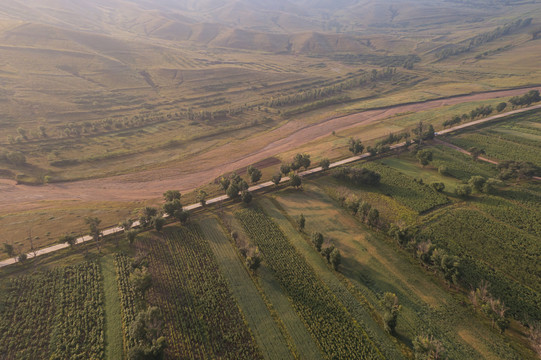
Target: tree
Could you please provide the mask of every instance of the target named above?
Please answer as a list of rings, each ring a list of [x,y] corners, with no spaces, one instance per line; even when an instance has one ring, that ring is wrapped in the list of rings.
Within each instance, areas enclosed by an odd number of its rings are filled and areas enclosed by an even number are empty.
[[[301,232],[304,230],[305,226],[306,220],[303,214],[301,213],[298,219],[297,218],[297,223],[298,227]]]
[[[300,176],[296,174],[292,173],[290,176],[290,184],[293,188],[294,187],[298,189],[302,184],[302,181]]]
[[[27,254],[25,253],[21,253],[18,257],[18,262],[22,263],[26,262],[26,261],[28,258]]]
[[[252,166],[249,166],[247,170],[247,172],[250,178],[251,183],[255,183],[260,180],[262,176],[262,172],[258,169]]]
[[[165,220],[162,216],[158,215],[153,219],[154,226],[156,230],[156,231],[161,232],[162,229],[165,224]]]
[[[26,129],[22,128],[23,127],[19,127],[18,126],[17,131],[21,138],[25,139],[23,140],[28,140],[28,137]]]
[[[13,245],[6,243],[3,244],[4,248],[4,251],[10,258],[15,256],[15,251]]]
[[[72,249],[75,244],[77,239],[76,236],[69,234],[68,234],[61,236],[59,239],[59,243],[64,244],[64,243],[68,244]]]
[[[532,346],[538,355],[541,356],[541,324],[539,323],[529,324],[529,339],[532,345]]]
[[[460,266],[460,262],[458,257],[446,254],[441,257],[440,268],[445,279],[449,283],[458,284],[458,279]]]
[[[479,157],[480,155],[484,155],[485,153],[486,152],[482,149],[479,149],[475,147],[471,147],[468,151],[469,151],[474,161],[476,161]]]
[[[130,281],[135,291],[139,294],[141,298],[144,298],[145,294],[152,285],[152,278],[150,273],[146,267],[136,268],[130,275]]]
[[[158,359],[162,359],[164,351],[167,345],[165,338],[162,336],[163,328],[163,321],[159,309],[156,307],[149,307],[138,314],[130,325],[129,330],[129,336],[135,340],[135,346],[131,347],[128,356],[128,360]]]
[[[383,309],[383,317],[385,329],[388,332],[392,334],[394,333],[397,323],[397,318],[399,313],[401,309],[401,305],[399,305],[398,298],[394,293],[389,292],[385,292],[384,296],[380,303]]]
[[[357,155],[362,153],[364,149],[364,145],[362,143],[360,139],[354,139],[352,136],[348,141],[348,148],[350,152],[352,152],[353,155]]]
[[[336,248],[332,244],[327,247],[323,249],[322,249],[321,253],[326,259],[329,264],[330,264],[330,256],[334,249]]]
[[[490,178],[488,179],[487,179],[483,186],[481,190],[483,193],[490,194],[494,194],[496,191],[497,186],[501,185],[503,183],[502,182],[496,179]]]
[[[147,206],[143,209],[142,214],[140,218],[140,223],[142,227],[147,227],[152,225],[152,220],[157,214],[157,209],[152,207]]]
[[[497,105],[496,109],[498,112],[502,112],[507,106],[507,103],[505,102],[501,102]]]
[[[168,190],[163,194],[165,201],[170,202],[174,200],[180,200],[181,196],[181,193],[177,190]]]
[[[219,181],[222,188],[225,192],[229,187],[231,182],[228,178],[222,177],[221,177],[220,181]]]
[[[469,197],[470,196],[472,192],[472,188],[469,186],[464,184],[460,184],[456,186],[455,190],[455,194],[460,197],[465,198]]]
[[[278,186],[280,183],[282,178],[282,174],[280,173],[276,173],[272,178],[272,183],[273,181],[274,185]]]
[[[90,232],[89,236],[90,235],[96,243],[96,244],[98,248],[98,252],[101,253],[101,242],[100,244],[101,236],[101,231],[99,230],[99,226],[101,222],[101,220],[96,217],[86,217],[85,219],[85,223],[89,226]]]
[[[484,177],[480,176],[473,176],[469,179],[468,184],[474,189],[479,192],[481,192],[487,180]]]
[[[253,197],[250,191],[244,190],[243,192],[242,190],[241,197],[242,201],[246,204],[249,204],[252,200]]]
[[[261,258],[258,247],[256,248],[251,255],[247,256],[246,259],[246,264],[249,269],[253,272],[255,273],[258,268],[260,267],[261,263]]]
[[[415,354],[415,359],[422,360],[432,360],[443,359],[445,356],[445,350],[442,343],[438,340],[433,338],[433,336],[421,335],[415,337],[413,341],[414,350]]]
[[[435,182],[431,184],[431,186],[434,190],[438,192],[442,192],[445,188],[445,184],[442,182]]]
[[[125,232],[126,238],[128,241],[131,246],[134,242],[138,233],[138,231],[134,229],[132,229]]]
[[[227,189],[226,191],[226,195],[231,199],[234,199],[238,197],[239,195],[239,188],[236,183],[231,183]]]
[[[297,153],[299,154],[296,154],[291,165],[291,169],[293,170],[297,170],[300,168],[304,166],[305,170],[309,167],[311,163],[310,156],[309,154],[303,154]]]
[[[198,194],[198,200],[203,208],[206,204],[206,200],[208,196],[208,195],[204,190],[200,190]]]
[[[424,125],[422,121],[419,121],[416,126],[416,127],[412,129],[412,133],[417,136],[415,136],[415,140],[419,146],[421,145],[424,138],[423,137],[424,129]]]
[[[179,199],[174,199],[174,200],[166,202],[163,206],[163,210],[168,216],[175,217],[176,213],[183,210],[183,207]]]
[[[324,239],[323,235],[319,232],[313,232],[311,236],[311,240],[314,246],[318,252],[321,252],[321,247],[324,241]]]
[[[175,213],[175,217],[180,223],[184,225],[185,224],[188,222],[190,215],[191,214],[187,211],[181,210],[183,211],[178,211]]]
[[[449,176],[449,170],[446,165],[441,165],[438,167],[438,171],[441,175],[445,176]]]
[[[290,165],[288,164],[282,164],[280,168],[280,172],[284,175],[286,175],[290,173],[291,171],[292,170]]]
[[[373,208],[371,208],[368,213],[368,218],[367,216],[368,222],[368,224],[373,227],[377,227],[379,220],[379,212],[377,209]]]
[[[362,221],[365,221],[371,209],[371,205],[368,203],[364,201],[361,201],[359,205],[357,213],[359,217],[360,217]]]
[[[320,165],[323,171],[325,171],[329,169],[330,165],[330,160],[328,158],[324,158],[320,161]]]
[[[423,167],[429,164],[433,159],[433,155],[432,151],[425,149],[423,150],[418,151],[416,156],[419,162]]]
[[[334,248],[331,252],[329,256],[329,258],[330,262],[334,269],[334,270],[338,270],[338,268],[341,263],[341,255],[340,251],[336,248]]]
[[[133,224],[133,220],[129,219],[127,219],[119,223],[119,227],[126,231],[130,230]]]
[[[15,152],[8,152],[6,155],[6,160],[10,163],[14,165],[19,166],[26,164],[26,158],[24,154],[23,153],[14,151]]]

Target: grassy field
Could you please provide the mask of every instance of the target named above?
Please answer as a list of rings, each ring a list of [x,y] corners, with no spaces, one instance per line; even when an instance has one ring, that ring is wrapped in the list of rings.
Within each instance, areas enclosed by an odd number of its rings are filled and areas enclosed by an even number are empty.
[[[123,348],[121,306],[119,300],[115,266],[112,256],[106,256],[101,259],[100,264],[102,271],[103,278],[104,298],[105,332],[105,359],[124,359]]]

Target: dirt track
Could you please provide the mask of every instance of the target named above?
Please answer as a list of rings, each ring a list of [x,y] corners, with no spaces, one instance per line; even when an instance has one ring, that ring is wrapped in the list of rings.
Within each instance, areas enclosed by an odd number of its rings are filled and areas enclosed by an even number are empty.
[[[39,201],[48,200],[124,201],[139,200],[160,197],[165,190],[173,188],[186,192],[206,183],[226,172],[232,171],[266,159],[282,152],[296,148],[306,143],[329,135],[333,130],[338,131],[363,124],[367,124],[384,119],[399,113],[421,111],[466,102],[518,95],[533,89],[541,90],[541,86],[529,89],[518,89],[461,96],[412,104],[393,106],[388,108],[372,110],[342,117],[325,120],[316,124],[307,126],[297,121],[292,121],[277,129],[265,134],[240,141],[234,141],[166,169],[151,170],[132,174],[99,179],[38,186],[16,185],[14,181],[0,180],[0,212],[29,210],[35,207]],[[250,153],[245,149],[259,149]],[[230,154],[229,158],[224,159],[224,154]]]

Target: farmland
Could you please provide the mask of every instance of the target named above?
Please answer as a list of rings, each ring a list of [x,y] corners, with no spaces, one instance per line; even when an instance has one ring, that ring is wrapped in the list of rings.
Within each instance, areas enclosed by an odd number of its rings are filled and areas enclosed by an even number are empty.
[[[332,293],[326,286],[322,285],[309,265],[305,263],[277,226],[265,217],[261,212],[245,210],[236,214],[250,236],[261,249],[269,265],[274,272],[278,281],[292,300],[295,308],[299,315],[303,320],[325,354],[330,357],[339,358],[350,358],[355,355],[363,359],[381,358],[381,353],[374,345],[365,332],[352,321],[343,305],[333,299]]]
[[[494,359],[533,360],[541,354],[541,137],[540,0],[410,0],[307,0],[103,1],[11,0],[0,4],[0,261],[0,299],[0,360],[23,359],[313,359]]]
[[[158,306],[164,311],[164,317],[168,330],[170,342],[167,352],[171,358],[182,356],[196,357],[245,358],[261,358],[260,353],[223,276],[217,275],[218,266],[208,243],[202,237],[200,231],[194,227],[168,232],[161,241],[157,239],[149,239],[141,244],[139,251],[150,253],[149,268],[153,277],[157,280],[152,291],[149,295],[149,303]],[[173,291],[175,284],[182,284],[178,291]]]
[[[477,131],[465,133],[450,139],[452,143],[462,148],[467,149],[474,147],[484,150],[488,158],[492,158],[502,160],[527,161],[535,164],[541,167],[541,161],[539,155],[541,140],[541,121],[539,115],[539,111],[533,111],[527,115],[512,117],[508,120],[502,123],[480,127]]]

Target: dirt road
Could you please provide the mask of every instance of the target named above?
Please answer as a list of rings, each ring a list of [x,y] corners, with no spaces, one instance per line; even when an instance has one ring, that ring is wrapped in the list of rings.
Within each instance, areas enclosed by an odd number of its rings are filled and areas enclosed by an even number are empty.
[[[518,89],[476,94],[395,106],[367,111],[342,117],[328,119],[312,125],[306,125],[299,121],[292,121],[264,135],[231,142],[165,169],[150,170],[131,174],[100,179],[34,186],[16,185],[14,181],[0,180],[0,212],[10,212],[28,210],[36,207],[41,200],[128,201],[147,199],[160,197],[163,192],[172,188],[187,192],[207,183],[220,175],[252,164],[288,150],[296,148],[306,143],[329,135],[333,130],[338,131],[364,124],[369,124],[389,117],[399,113],[424,111],[447,105],[452,105],[467,102],[519,95],[533,89],[541,90],[541,86],[529,89]],[[224,158],[224,154],[228,154],[229,158]],[[258,149],[249,151],[246,149]]]

